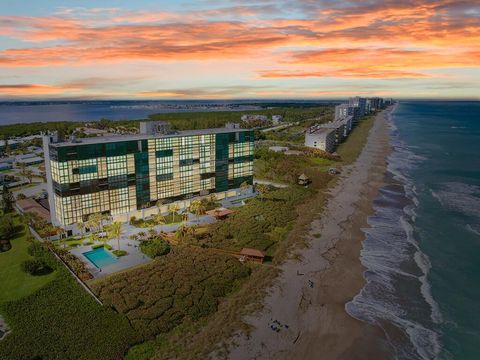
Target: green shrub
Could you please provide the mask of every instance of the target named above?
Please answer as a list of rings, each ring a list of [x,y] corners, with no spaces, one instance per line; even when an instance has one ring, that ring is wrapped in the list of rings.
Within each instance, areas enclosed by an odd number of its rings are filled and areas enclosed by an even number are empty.
[[[168,254],[170,251],[170,246],[168,242],[162,239],[158,238],[155,239],[146,241],[145,241],[140,244],[140,249],[143,253],[151,258]]]
[[[175,248],[177,249],[166,256],[159,258],[147,265],[124,273],[117,274],[94,283],[92,287],[106,305],[111,305],[118,311],[126,315],[137,332],[147,339],[153,338],[159,334],[169,331],[186,320],[198,320],[216,311],[219,300],[234,289],[250,275],[250,268],[242,264],[235,258],[227,255],[210,252],[199,248]]]
[[[93,250],[104,247],[105,248],[109,250],[113,249],[111,248],[113,247],[109,244],[95,244],[97,245],[92,245],[92,250]]]
[[[217,222],[209,226],[207,233],[197,236],[188,236],[185,240],[191,243],[203,247],[220,248],[235,251],[237,251],[244,247],[254,248],[265,251],[271,251],[276,243],[284,239],[288,233],[288,224],[294,221],[298,216],[295,210],[297,205],[303,201],[310,193],[311,190],[296,186],[286,188],[273,191],[265,195],[263,200],[256,198],[251,200],[244,206],[236,208],[234,214],[225,220]]]
[[[124,256],[129,254],[128,253],[128,252],[124,250],[113,250],[112,253],[118,257]]]
[[[0,359],[72,359],[87,360],[92,359],[113,360],[120,359],[129,347],[140,340],[136,335],[124,316],[116,313],[111,309],[100,305],[89,295],[80,286],[63,267],[59,265],[59,273],[55,279],[33,294],[16,301],[3,304],[0,309],[3,316],[13,331],[0,342]]]
[[[35,276],[44,275],[51,273],[53,270],[46,262],[40,259],[38,259],[34,258],[34,259],[25,260],[21,265],[22,270],[25,272]]]

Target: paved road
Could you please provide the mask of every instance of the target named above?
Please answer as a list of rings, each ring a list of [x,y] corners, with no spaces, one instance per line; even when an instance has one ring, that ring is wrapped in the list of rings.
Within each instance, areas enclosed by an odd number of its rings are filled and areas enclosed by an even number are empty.
[[[16,190],[12,190],[12,192],[15,196],[21,193],[25,194],[28,197],[32,197],[38,194],[43,191],[47,191],[47,184],[43,182],[38,182],[40,183],[36,183],[36,185],[26,188]]]

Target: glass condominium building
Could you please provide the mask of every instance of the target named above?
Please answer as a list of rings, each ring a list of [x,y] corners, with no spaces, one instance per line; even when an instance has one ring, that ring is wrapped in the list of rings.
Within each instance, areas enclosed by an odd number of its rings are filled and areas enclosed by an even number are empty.
[[[153,206],[160,200],[165,203],[236,189],[244,182],[253,184],[253,167],[254,135],[252,130],[220,128],[186,131],[171,133],[157,133],[147,129],[144,134],[120,136],[88,138],[66,142],[58,142],[51,136],[44,136],[44,145],[50,208],[52,223],[66,228],[81,221],[86,221],[92,213],[107,213],[113,216],[133,212]]]

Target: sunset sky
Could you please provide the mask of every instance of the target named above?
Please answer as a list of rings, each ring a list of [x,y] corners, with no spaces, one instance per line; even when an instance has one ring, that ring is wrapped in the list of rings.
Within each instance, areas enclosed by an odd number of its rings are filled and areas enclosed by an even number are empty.
[[[62,1],[10,1],[0,0],[0,98],[17,100],[28,99],[172,99],[247,98],[343,98],[352,95],[375,95],[400,98],[480,98],[480,1],[445,0],[351,1],[334,0],[190,1]]]

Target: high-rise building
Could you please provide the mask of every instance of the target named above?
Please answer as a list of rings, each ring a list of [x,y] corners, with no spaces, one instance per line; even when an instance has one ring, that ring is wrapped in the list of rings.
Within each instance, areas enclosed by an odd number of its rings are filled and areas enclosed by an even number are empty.
[[[254,135],[252,130],[231,128],[193,130],[171,133],[165,124],[152,122],[141,125],[141,134],[133,135],[81,139],[59,142],[52,136],[44,136],[44,146],[50,209],[53,223],[68,229],[73,227],[75,223],[87,220],[89,215],[96,213],[108,213],[114,217],[123,214],[124,219],[137,214],[143,209],[153,206],[160,200],[166,203],[214,193],[225,194],[231,189],[236,189],[245,181],[251,185],[253,181],[253,165]]]
[[[358,97],[353,97],[349,99],[349,104],[354,106],[358,108],[359,114],[358,114],[360,117],[365,115],[366,111],[366,99],[361,97],[360,97],[356,96]]]

